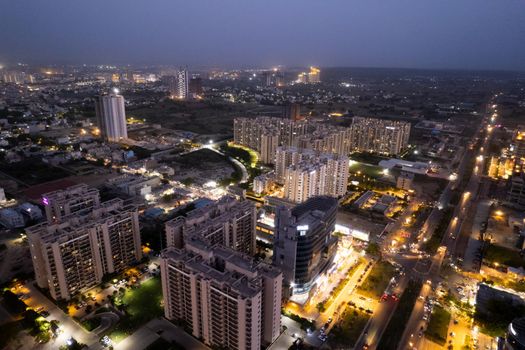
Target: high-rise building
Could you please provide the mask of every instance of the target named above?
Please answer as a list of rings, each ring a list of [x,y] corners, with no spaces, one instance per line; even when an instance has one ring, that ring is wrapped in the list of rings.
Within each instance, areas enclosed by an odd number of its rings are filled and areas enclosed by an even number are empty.
[[[341,154],[348,154],[350,150],[349,147],[349,129],[345,128],[304,121],[294,121],[289,119],[266,117],[259,117],[255,118],[234,118],[234,142],[255,149],[263,154],[263,135],[272,135],[277,141],[279,146],[292,146],[304,148],[314,149],[321,152]],[[270,163],[274,162],[276,149],[274,148],[265,148],[265,159]],[[269,149],[273,154],[267,153]]]
[[[334,232],[338,201],[330,197],[315,197],[291,209],[283,206],[277,208],[275,226],[273,264],[283,272],[285,290],[288,296],[307,293],[311,290],[317,277],[329,267],[335,254],[337,243],[337,238],[331,234]]]
[[[178,217],[166,223],[166,240],[168,247],[173,247],[182,248],[187,240],[193,236],[198,236],[212,244],[220,244],[240,252],[252,255],[255,253],[255,242],[256,210],[255,205],[249,201],[238,201],[232,197],[226,196],[217,201],[191,211],[184,216]]]
[[[298,76],[297,83],[310,84],[320,83],[320,69],[316,67],[311,66],[309,72],[302,72],[298,74]]]
[[[89,211],[100,205],[100,199],[99,190],[89,187],[85,184],[79,184],[67,188],[63,190],[59,190],[52,192],[46,193],[42,195],[42,203],[45,208],[47,223],[57,222],[61,222],[62,219],[73,214],[79,214],[86,211]]]
[[[125,268],[137,262],[142,258],[141,245],[137,208],[133,206],[125,206],[122,200],[114,199],[103,203],[88,212],[77,213],[63,218],[60,223],[43,223],[26,229],[37,283],[39,287],[49,289],[51,296],[56,300],[68,300],[77,293],[82,292],[99,284],[105,274],[123,272]]]
[[[277,182],[284,185],[284,194],[287,199],[298,203],[303,202],[312,197],[324,195],[335,197],[343,196],[347,191],[349,171],[349,159],[347,156],[325,153],[321,153],[308,149],[300,149],[293,147],[279,147],[276,152],[275,169],[275,178]]]
[[[167,87],[169,92],[169,97],[172,99],[176,97],[177,95],[177,77],[174,75],[166,75],[162,77],[162,80]]]
[[[273,72],[271,71],[266,71],[262,73],[262,80],[263,86],[268,87],[272,86],[273,80]]]
[[[105,141],[112,142],[119,142],[128,137],[127,132],[125,105],[124,97],[114,92],[114,93],[98,96],[95,106],[95,110],[101,135]]]
[[[279,145],[279,135],[275,132],[269,132],[261,135],[261,144],[260,153],[261,157],[260,159],[262,163],[269,164],[273,164],[275,161],[274,157],[277,149]]]
[[[357,151],[368,152],[390,155],[397,155],[408,146],[411,126],[409,122],[398,121],[374,118],[354,117],[351,124],[352,134],[352,149]]]
[[[304,72],[302,72],[298,74],[297,83],[305,84],[308,83],[308,73]]]
[[[412,189],[412,185],[414,178],[414,173],[402,171],[398,177],[397,176],[396,187],[407,191]]]
[[[509,202],[520,207],[525,207],[525,175],[522,173],[515,173],[510,179],[510,188],[507,197],[508,202]]]
[[[190,94],[201,95],[202,95],[203,91],[203,89],[202,78],[198,76],[195,76],[191,78],[189,82],[189,90]]]
[[[185,99],[189,98],[189,77],[187,69],[181,68],[176,74],[177,81],[175,97],[179,99]]]
[[[511,146],[512,154],[517,158],[525,158],[525,131],[521,130],[517,130],[514,136],[513,141]]]
[[[308,74],[308,82],[311,83],[320,83],[320,69],[312,66],[311,68],[310,66],[310,70]]]
[[[168,248],[161,255],[161,272],[165,314],[167,319],[183,323],[190,333],[208,345],[227,349],[249,350],[257,350],[274,342],[280,333],[280,315],[282,296],[282,274],[278,269],[263,263],[256,263],[252,258],[228,248],[217,245],[211,246],[195,237],[187,242],[184,249]]]
[[[301,108],[300,104],[296,103],[288,103],[283,106],[283,118],[292,120],[293,121],[297,121],[301,119]]]

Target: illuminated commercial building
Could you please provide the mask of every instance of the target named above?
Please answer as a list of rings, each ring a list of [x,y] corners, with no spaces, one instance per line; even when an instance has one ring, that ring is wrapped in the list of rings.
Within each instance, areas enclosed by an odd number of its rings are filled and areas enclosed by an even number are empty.
[[[275,341],[280,334],[282,290],[283,275],[279,270],[267,264],[255,262],[252,258],[220,245],[210,246],[194,236],[188,241],[183,249],[169,248],[162,253],[161,262],[161,272],[165,314],[167,319],[183,323],[188,331],[195,337],[212,347],[245,350],[260,350],[262,346],[267,346]]]
[[[127,132],[125,105],[124,97],[115,93],[99,96],[95,104],[95,110],[102,138],[106,141],[111,142],[119,142],[128,137]]]
[[[48,223],[57,222],[61,222],[64,218],[74,214],[79,214],[83,212],[92,210],[94,207],[98,207],[100,203],[100,199],[99,190],[89,187],[85,184],[79,184],[67,188],[63,190],[59,190],[52,192],[46,193],[42,195],[42,203],[44,206]]]
[[[173,247],[182,248],[190,237],[197,236],[207,241],[212,245],[216,244],[220,244],[240,252],[252,255],[255,254],[255,242],[256,210],[255,205],[249,201],[238,201],[232,197],[225,196],[216,202],[211,203],[203,207],[192,210],[184,216],[178,217],[166,223],[166,239],[168,247]]]
[[[336,250],[337,238],[331,234],[334,232],[338,203],[336,199],[329,197],[314,197],[303,203],[298,205],[291,209],[283,206],[277,208],[275,226],[273,264],[283,271],[285,289],[288,296],[307,293],[313,288],[316,278],[332,263]]]
[[[62,299],[67,300],[76,294],[84,291],[101,283],[103,276],[110,273],[119,273],[142,258],[141,245],[137,208],[133,206],[126,206],[121,199],[115,199],[103,203],[89,211],[75,214],[62,218],[60,223],[44,223],[31,227],[26,230],[37,283],[39,287],[48,289],[52,297],[56,300]]]

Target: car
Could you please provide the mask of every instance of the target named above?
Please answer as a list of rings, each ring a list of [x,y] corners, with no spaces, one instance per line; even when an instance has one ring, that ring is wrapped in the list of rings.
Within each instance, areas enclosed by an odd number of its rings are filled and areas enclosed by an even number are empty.
[[[45,318],[46,318],[50,315],[48,311],[46,310],[42,310],[44,311],[40,312],[40,315]]]
[[[329,317],[328,320],[329,325],[333,320],[332,317]]]
[[[450,336],[453,338],[455,335],[455,333],[454,332],[450,332]]]
[[[44,307],[42,306],[40,307],[39,307],[36,309],[35,310],[36,312],[40,312],[44,310]]]
[[[459,322],[457,319],[454,319],[453,322],[456,326]]]

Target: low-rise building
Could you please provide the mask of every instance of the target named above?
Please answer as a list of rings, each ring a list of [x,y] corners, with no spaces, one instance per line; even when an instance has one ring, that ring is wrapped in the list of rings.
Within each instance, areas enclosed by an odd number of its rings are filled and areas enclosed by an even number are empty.
[[[21,213],[18,211],[12,208],[6,208],[1,210],[0,211],[0,220],[5,227],[10,228],[21,228],[25,226],[25,221]]]
[[[408,191],[412,189],[412,185],[414,178],[414,174],[410,172],[402,171],[398,177],[397,179],[396,186],[397,188],[402,189]]]
[[[161,178],[156,176],[152,177],[148,177],[129,175],[123,175],[109,180],[106,184],[107,187],[116,189],[116,190],[129,196],[138,197],[143,197],[151,193],[153,189],[161,185]]]

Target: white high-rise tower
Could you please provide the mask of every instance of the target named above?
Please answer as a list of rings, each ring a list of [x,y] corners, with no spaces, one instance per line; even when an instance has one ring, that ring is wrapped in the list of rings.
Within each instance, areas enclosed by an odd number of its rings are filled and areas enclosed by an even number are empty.
[[[189,96],[189,77],[187,69],[182,69],[182,68],[177,72],[176,79],[177,77],[176,88],[176,95],[175,97],[179,99],[187,99]]]
[[[112,142],[118,142],[128,137],[127,130],[125,108],[125,102],[124,97],[118,94],[118,91],[114,91],[113,93],[99,96],[96,102],[95,109],[99,127],[101,132],[101,135],[105,141]]]

